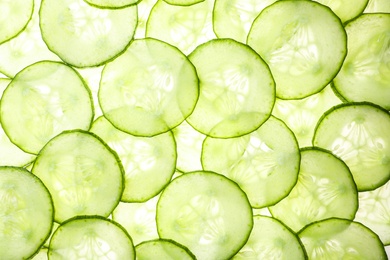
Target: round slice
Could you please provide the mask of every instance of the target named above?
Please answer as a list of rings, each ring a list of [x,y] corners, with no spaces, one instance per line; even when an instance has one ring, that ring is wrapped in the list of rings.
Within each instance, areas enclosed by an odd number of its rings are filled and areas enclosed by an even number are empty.
[[[238,252],[241,247],[246,243],[252,229],[253,224],[252,211],[248,200],[245,193],[235,183],[223,176],[212,172],[201,171],[195,172],[187,173],[176,178],[165,188],[161,195],[157,205],[157,210],[156,217],[158,233],[161,238],[172,239],[185,246],[199,259],[228,259]]]
[[[198,98],[198,80],[195,68],[177,48],[156,39],[147,38],[133,41],[125,53],[106,65],[103,69],[99,92],[99,100],[104,116],[117,128],[125,132],[138,136],[153,136],[166,132],[180,124],[193,110]]]
[[[113,151],[99,138],[95,135],[86,131],[76,130],[63,132],[48,142],[38,155],[33,167],[32,172],[42,180],[49,190],[53,198],[55,209],[55,220],[60,223],[74,216],[87,215],[100,215],[105,217],[109,216],[120,200],[123,190],[123,169],[119,159],[114,151]]]
[[[97,216],[84,216],[70,219],[60,225],[53,235],[49,247],[48,254],[49,260],[76,259],[118,259],[135,260],[135,249],[131,238],[127,232],[118,224],[113,221]]]
[[[273,78],[268,67],[258,54],[249,47],[231,39],[216,39],[203,44],[197,47],[189,56],[190,61],[195,65],[200,79],[200,94],[198,102],[193,112],[187,120],[187,122],[200,132],[211,137],[222,138],[238,137],[249,133],[255,130],[268,119],[275,101],[275,86]]]
[[[4,130],[10,140],[24,151],[30,153],[37,154],[40,150],[50,139],[63,131],[77,128],[86,130],[90,127],[93,117],[93,105],[90,91],[78,73],[70,67],[62,63],[49,61],[42,61],[31,65],[24,69],[15,76],[4,92],[1,100],[0,109],[1,122]]]
[[[0,4],[1,15],[0,16],[0,44],[14,37],[20,33],[26,27],[32,16],[33,11],[34,7],[34,0],[13,0],[11,1],[1,1]]]
[[[143,202],[148,200],[158,194],[170,181],[175,170],[176,162],[176,147],[172,132],[169,132],[148,138],[144,137],[137,137],[123,132],[117,129],[113,126],[103,117],[99,117],[93,124],[90,131],[101,137],[112,149],[116,151],[123,165],[125,173],[125,188],[123,192],[121,200],[128,202]]]
[[[337,217],[349,219],[353,219],[358,208],[358,193],[350,171],[344,162],[329,152],[315,147],[301,149],[301,164],[297,183],[288,195],[288,196],[275,205],[269,208],[272,216],[280,220],[294,231],[297,232],[306,225],[312,222],[332,217]]]
[[[247,135],[236,138],[220,139],[207,137],[203,143],[202,156],[202,161],[203,169],[220,173],[236,182],[246,193],[252,206],[256,208],[261,208],[275,204],[283,198],[287,196],[296,183],[298,178],[300,158],[300,153],[298,145],[293,133],[287,127],[283,122],[271,116],[262,126],[255,131]]]
[[[390,48],[389,44],[390,40],[390,13],[386,14],[365,14],[347,24],[345,28],[348,36],[348,53],[344,63],[340,71],[334,80],[334,86],[339,94],[348,101],[368,101],[379,105],[390,111],[390,68],[389,64],[390,60]]]
[[[300,260],[307,259],[306,253],[300,240],[296,234],[282,223],[275,219],[270,217],[257,215],[258,216],[254,216],[254,226],[250,236],[246,244],[231,260],[242,260],[265,259],[289,259]]]
[[[40,26],[43,38],[49,49],[55,53],[64,61],[76,67],[84,67],[97,66],[106,62],[123,52],[133,37],[137,22],[137,10],[136,6],[118,9],[102,9],[91,6],[82,0],[42,0],[40,11]]]
[[[359,191],[373,190],[387,182],[390,178],[390,115],[388,111],[376,105],[369,103],[363,102],[361,103],[348,103],[339,105],[329,110],[322,116],[317,125],[313,139],[313,145],[321,147],[331,151],[342,159],[348,166],[351,171]]]
[[[0,171],[0,255],[2,259],[28,259],[33,255],[38,252],[41,247],[49,236],[52,228],[54,213],[53,203],[49,192],[42,182],[30,172],[22,168],[12,167],[5,167],[1,166]]]
[[[327,7],[316,2],[303,0],[287,0],[285,1],[278,1],[264,9],[254,21],[248,35],[247,43],[269,64],[277,86],[276,95],[282,99],[299,99],[317,93],[330,83],[339,70],[347,52],[346,39],[346,34],[340,19]]]
[[[333,218],[313,223],[307,226],[302,230],[298,234],[306,250],[309,259],[370,259],[383,260],[387,259],[386,253],[383,245],[376,234],[366,227],[358,222],[354,222],[350,220],[334,218]]]
[[[164,239],[153,240],[145,241],[136,246],[136,254],[138,260],[149,260],[153,259],[166,260],[172,260],[176,259],[185,260],[192,260],[196,258],[187,248],[180,244],[172,240]]]

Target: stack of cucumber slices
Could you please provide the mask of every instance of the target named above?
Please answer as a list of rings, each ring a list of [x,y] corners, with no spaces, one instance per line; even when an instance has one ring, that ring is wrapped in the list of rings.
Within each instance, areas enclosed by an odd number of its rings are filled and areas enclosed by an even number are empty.
[[[390,250],[390,0],[44,0],[0,0],[0,260],[34,259],[175,260],[189,259],[210,260],[241,259],[389,259]]]

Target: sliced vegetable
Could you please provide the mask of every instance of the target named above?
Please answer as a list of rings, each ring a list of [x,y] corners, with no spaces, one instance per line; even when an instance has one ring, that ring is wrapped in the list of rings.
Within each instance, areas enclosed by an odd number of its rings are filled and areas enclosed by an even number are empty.
[[[318,122],[313,139],[313,145],[328,149],[341,158],[347,164],[353,175],[353,177],[359,191],[373,190],[387,182],[390,178],[390,173],[389,169],[390,165],[390,116],[389,112],[378,106],[370,103],[363,102],[361,103],[348,103],[339,105],[327,111]]]
[[[155,240],[145,241],[141,243],[136,246],[136,251],[137,259],[142,260],[156,259],[167,260],[171,260],[175,259],[186,260],[196,259],[196,257],[185,247],[172,240],[162,239]]]
[[[140,40],[134,40],[125,53],[107,65],[103,69],[99,92],[99,101],[105,117],[117,128],[125,132],[138,136],[154,136],[168,131],[180,124],[187,117],[192,113],[198,98],[198,79],[195,68],[177,48],[155,39],[147,38]]]
[[[249,236],[253,226],[253,221],[251,208],[247,197],[237,184],[223,176],[215,173],[202,171],[187,173],[174,179],[163,191],[158,202],[156,217],[158,234],[162,238],[171,239],[185,246],[199,259],[227,259],[235,255],[246,242]]]
[[[55,221],[60,223],[75,216],[88,215],[99,215],[108,217],[119,202],[123,192],[123,177],[124,173],[120,161],[115,152],[110,149],[102,140],[92,133],[80,130],[72,130],[63,132],[49,141],[39,153],[33,167],[32,172],[42,180],[49,190],[53,198],[55,209]]]
[[[60,225],[53,235],[50,244],[48,254],[49,259],[124,259],[135,260],[135,249],[131,238],[125,230],[118,224],[105,218],[98,216],[84,216],[69,219]]]
[[[103,9],[94,7],[89,5],[82,0],[63,0],[59,2],[55,0],[42,0],[42,4],[39,12],[42,37],[49,49],[55,53],[64,61],[76,67],[88,67],[100,65],[112,59],[122,53],[133,37],[137,22],[137,11],[136,6],[118,9]]]
[[[0,254],[2,259],[27,259],[37,253],[50,234],[53,222],[54,212],[53,204],[50,193],[41,181],[30,172],[22,168],[0,166]]]
[[[60,62],[42,61],[28,66],[16,75],[6,89],[3,94],[0,106],[1,123],[5,132],[12,142],[24,151],[33,154],[37,154],[44,145],[52,138],[64,130],[69,130],[77,128],[86,130],[90,127],[93,117],[93,105],[90,91],[78,73],[72,68]]]
[[[217,39],[208,42],[199,46],[189,55],[189,59],[196,67],[200,82],[200,96],[193,113],[188,117],[187,122],[197,130],[203,134],[218,138],[225,138],[236,137],[247,134],[255,130],[269,118],[275,99],[275,83],[267,65],[264,62],[252,49],[245,45],[230,39]]]
[[[340,71],[334,80],[334,86],[336,90],[345,100],[352,101],[369,101],[381,106],[387,110],[390,110],[390,67],[388,64],[390,60],[389,50],[390,38],[390,14],[384,14],[365,14],[347,24],[345,28],[348,36],[348,53]]]
[[[309,259],[387,259],[383,245],[376,234],[360,223],[344,219],[333,218],[313,223],[307,226],[301,231],[298,234],[307,252]]]
[[[288,0],[286,1],[278,1],[264,9],[254,21],[248,35],[247,44],[253,48],[269,65],[277,86],[276,95],[282,99],[300,99],[321,91],[334,77],[340,69],[347,52],[347,37],[340,19],[328,8],[316,2],[304,0]]]
[[[300,151],[296,140],[293,134],[283,122],[271,116],[260,128],[249,134],[237,138],[219,139],[207,137],[203,143],[202,156],[202,165],[205,170],[217,172],[224,175],[237,183],[247,195],[253,208],[260,208],[272,205],[276,203],[288,195],[297,182],[300,162]]]
[[[280,220],[294,231],[297,232],[306,225],[316,221],[332,217],[338,217],[353,220],[358,207],[358,195],[356,186],[353,180],[352,175],[345,163],[341,160],[329,152],[315,147],[309,147],[301,149],[301,163],[298,177],[298,181],[288,196],[275,205],[269,208],[272,216]]]

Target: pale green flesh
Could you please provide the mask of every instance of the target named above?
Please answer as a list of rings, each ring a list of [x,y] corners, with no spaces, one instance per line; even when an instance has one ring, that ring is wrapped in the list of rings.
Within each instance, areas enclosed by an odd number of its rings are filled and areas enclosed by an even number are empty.
[[[390,1],[386,0],[369,0],[369,1],[364,11],[364,13],[390,13]]]
[[[348,53],[340,72],[334,80],[334,85],[337,91],[348,101],[369,101],[381,106],[390,111],[390,57],[389,53],[390,35],[390,14],[364,14],[346,25],[346,30],[348,37]]]
[[[236,182],[246,193],[253,207],[259,208],[275,204],[283,198],[289,193],[296,183],[299,169],[300,154],[298,146],[292,132],[287,128],[285,124],[271,116],[259,129],[247,135],[238,138],[222,139],[206,138],[203,144],[202,157],[202,164],[204,169],[222,174]]]
[[[315,2],[307,1],[289,1],[279,1],[265,8],[255,20],[248,35],[247,44],[253,48],[269,65],[277,86],[276,93],[277,97],[284,99],[296,99],[303,98],[318,92],[330,82],[338,71],[346,55],[346,35],[343,27],[338,17],[327,8]]]
[[[194,172],[187,173],[173,180],[162,193],[158,202],[156,219],[158,232],[160,237],[174,240],[185,246],[199,259],[226,259],[233,256],[245,243],[252,228],[253,223],[251,207],[244,192],[233,182],[221,175],[209,172]]]
[[[12,142],[26,152],[36,154],[50,139],[64,130],[75,129],[89,129],[93,116],[93,106],[89,90],[78,74],[71,68],[62,63],[47,61],[43,61],[34,64],[21,71],[12,81],[4,92],[2,98],[0,110],[3,129],[7,134]]]
[[[117,222],[125,228],[132,238],[135,245],[139,244],[143,241],[152,240],[159,238],[157,231],[156,222],[156,207],[159,197],[159,195],[147,201],[142,203],[119,203],[113,212],[112,216],[113,220]]]
[[[212,12],[214,1],[210,0],[206,0],[198,4],[187,6],[180,6],[170,5],[163,0],[159,0],[151,11],[146,28],[146,36],[156,38],[162,40],[179,48],[186,55],[192,52],[196,46],[216,37],[212,28]]]
[[[245,45],[230,39],[220,39],[210,41],[196,48],[189,58],[196,68],[200,82],[200,94],[198,102],[193,112],[186,121],[201,133],[214,137],[221,138],[237,137],[251,132],[260,126],[270,115],[274,102],[275,87],[274,82],[267,65],[264,62],[254,51]]]
[[[369,103],[348,103],[350,104],[336,106],[336,109],[329,110],[320,120],[315,131],[313,139],[313,145],[328,149],[345,161],[351,171],[359,191],[372,190],[382,185],[389,180],[390,176],[390,137],[389,133],[390,125],[390,117],[388,113],[382,109]]]
[[[13,77],[20,71],[27,66],[41,60],[54,60],[59,61],[58,56],[51,52],[49,50],[42,39],[41,32],[39,26],[39,8],[42,0],[34,0],[34,8],[31,20],[29,22],[24,30],[14,38],[4,43],[0,44],[0,71],[9,77]]]
[[[1,27],[0,36],[0,44],[14,37],[19,33],[24,30],[32,15],[34,7],[34,0],[4,0],[0,2],[1,17],[0,15],[0,29]]]
[[[34,160],[35,155],[29,154],[25,152],[18,147],[10,141],[8,137],[5,133],[2,127],[0,127],[0,165],[18,166],[22,166],[26,165]],[[0,78],[0,90],[1,96],[5,89],[11,81],[10,79]]]
[[[158,194],[171,179],[175,169],[176,157],[176,148],[172,133],[169,132],[149,138],[141,137],[136,137],[118,130],[107,121],[104,117],[99,117],[93,124],[90,131],[98,135],[113,149],[117,152],[125,171],[125,188],[123,192],[121,200],[129,202],[141,202],[146,201]]]
[[[357,212],[354,220],[359,222],[370,228],[372,230],[379,236],[384,245],[390,245],[390,182],[387,182],[386,184],[372,191],[360,192],[359,195],[359,208]]]
[[[52,201],[48,191],[39,179],[23,168],[11,167],[0,167],[0,242],[0,254],[2,259],[26,259],[37,252],[49,235],[52,226],[54,211]]]
[[[337,217],[349,219],[353,219],[358,207],[358,194],[350,172],[347,166],[339,159],[330,153],[316,148],[301,149],[301,165],[297,183],[287,197],[275,205],[269,208],[271,212],[272,216],[280,220],[294,231],[297,232],[306,225],[316,221],[332,217]]]
[[[200,3],[201,2],[206,1],[204,0],[163,0],[167,3],[173,5],[184,6],[188,6]]]
[[[103,9],[94,7],[89,5],[82,0],[63,0],[59,2],[55,0],[43,0],[40,12],[40,24],[42,37],[50,49],[60,57],[64,61],[77,67],[85,67],[96,66],[106,62],[121,53],[129,43],[133,37],[137,21],[137,11],[136,6],[118,9]]]
[[[250,236],[246,244],[232,259],[235,260],[268,259],[293,259],[295,260],[306,259],[306,255],[305,250],[298,237],[289,229],[277,220],[269,217],[257,215],[258,216],[254,216],[254,226]]]
[[[213,27],[216,34],[220,38],[231,38],[240,42],[245,43],[247,38],[248,33],[252,24],[254,20],[261,11],[266,7],[277,1],[275,0],[216,0],[215,3],[213,13]]]
[[[307,252],[309,259],[374,259],[381,260],[387,259],[383,245],[376,234],[366,227],[359,223],[343,219],[332,218],[324,221],[317,222],[307,226],[301,231],[298,234]]]
[[[196,258],[191,254],[187,248],[171,240],[160,239],[160,240],[145,241],[135,247],[136,251],[137,259],[142,260],[154,259],[167,260],[179,259],[182,260],[191,260]]]
[[[100,139],[88,132],[78,130],[64,132],[52,139],[42,150],[39,154],[32,170],[32,172],[42,180],[49,190],[52,196],[56,210],[54,219],[58,222],[62,222],[72,217],[82,215],[99,215],[107,217],[118,204],[123,191],[123,170],[118,158]]]
[[[163,42],[149,38],[133,41],[126,52],[112,62],[106,65],[103,71],[99,92],[99,101],[105,117],[117,128],[128,133],[139,136],[152,136],[166,132],[180,124],[193,110],[198,98],[198,79],[194,67],[179,50]]]
[[[132,240],[128,234],[119,226],[115,223],[99,217],[83,217],[69,220],[60,226],[53,235],[48,252],[49,259],[106,259],[122,259],[135,260],[135,252]]]
[[[288,127],[294,132],[300,147],[311,146],[315,127],[318,121],[325,111],[329,109],[333,106],[341,103],[340,99],[336,97],[329,85],[320,92],[303,99],[295,100],[284,100],[277,98],[273,109],[272,114],[285,122]]]

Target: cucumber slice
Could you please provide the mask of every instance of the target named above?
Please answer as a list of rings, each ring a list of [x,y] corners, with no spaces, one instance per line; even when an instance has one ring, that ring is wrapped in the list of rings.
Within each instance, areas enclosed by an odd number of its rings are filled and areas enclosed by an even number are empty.
[[[247,42],[269,65],[277,86],[276,95],[282,99],[300,99],[316,93],[323,89],[335,76],[339,70],[346,55],[347,49],[346,34],[340,19],[327,7],[316,2],[304,0],[288,0],[284,1],[278,1],[264,9],[254,21],[248,35]]]
[[[8,137],[5,133],[2,127],[0,127],[0,165],[17,166],[21,167],[26,165],[32,162],[36,156],[25,152],[11,142]],[[0,96],[2,96],[3,92],[11,81],[11,79],[4,78],[0,78]]]
[[[135,251],[131,237],[129,235],[123,227],[113,221],[97,216],[84,216],[80,217],[72,218],[61,224],[53,235],[50,244],[48,254],[49,259],[53,260],[62,259],[125,259],[129,260],[135,259]]]
[[[99,92],[99,101],[105,117],[117,128],[125,132],[138,136],[154,136],[168,131],[180,124],[187,117],[192,113],[198,98],[198,80],[194,66],[188,60],[177,48],[156,39],[147,38],[133,41],[125,53],[106,65],[103,71]]]
[[[237,253],[241,247],[245,244],[249,236],[253,226],[252,210],[246,195],[235,183],[223,176],[212,172],[191,172],[180,176],[174,179],[163,191],[158,202],[156,217],[158,233],[161,238],[172,239],[185,246],[199,259],[228,259]]]
[[[388,14],[365,14],[358,17],[358,18],[347,24],[345,28],[348,36],[348,53],[340,71],[334,80],[334,86],[338,93],[344,97],[348,101],[368,101],[381,106],[387,110],[390,110],[390,67],[388,64],[390,61],[389,49],[390,39],[390,13]]]
[[[91,5],[101,8],[105,8],[112,9],[122,8],[130,6],[136,4],[142,0],[83,0],[86,2]]]
[[[220,38],[231,38],[240,42],[246,43],[247,36],[252,24],[254,20],[263,9],[268,6],[277,1],[275,0],[262,0],[258,1],[250,0],[215,0],[213,12],[213,28],[216,35]]]
[[[300,147],[311,146],[315,127],[318,121],[325,111],[336,105],[341,103],[341,101],[334,93],[334,92],[329,84],[328,86],[318,93],[303,99],[295,100],[284,100],[277,98],[272,113],[275,116],[283,120],[294,133],[296,137]]]
[[[42,0],[42,4],[40,10],[40,25],[42,37],[49,49],[55,53],[64,61],[76,67],[88,67],[100,65],[112,59],[122,53],[133,37],[137,21],[137,10],[136,6],[118,9],[101,9],[89,5],[82,0],[63,0],[59,2],[56,0]]]
[[[206,0],[163,0],[167,3],[173,5],[184,6],[188,6],[193,5],[204,1]]]
[[[331,151],[345,161],[352,173],[355,182],[359,191],[373,190],[389,181],[390,177],[390,173],[389,169],[390,165],[390,116],[389,112],[378,106],[370,103],[363,102],[361,103],[348,103],[339,105],[329,110],[322,116],[317,125],[313,139],[313,145],[325,148]]]
[[[353,219],[358,208],[358,195],[356,187],[351,174],[346,164],[341,160],[329,152],[315,147],[301,148],[301,161],[300,170],[297,183],[288,196],[275,205],[269,208],[272,216],[280,220],[296,232],[309,223],[327,218],[334,217]]]
[[[32,16],[33,11],[34,7],[34,0],[15,0],[11,1],[1,1],[0,4],[1,15],[0,18],[0,44],[13,38],[25,29]]]
[[[37,154],[42,147],[52,138],[64,130],[78,128],[87,130],[90,126],[93,118],[93,105],[90,91],[83,81],[78,73],[70,67],[62,63],[49,61],[42,61],[29,66],[17,74],[4,92],[2,98],[0,106],[0,111],[1,121],[3,128],[10,140],[24,151],[33,154]]]
[[[136,254],[138,260],[150,260],[154,259],[165,260],[172,260],[176,259],[185,260],[191,260],[196,258],[187,248],[180,244],[172,240],[164,239],[156,239],[158,240],[145,241],[136,246]]]
[[[39,251],[32,259],[33,260],[48,260],[47,251],[48,253],[48,248],[46,248],[42,247]]]
[[[231,260],[260,259],[292,259],[296,260],[303,259],[307,259],[305,250],[300,240],[297,235],[281,222],[271,217],[261,216],[254,216],[254,226],[250,236],[246,244]]]
[[[119,203],[115,209],[112,214],[112,219],[122,225],[132,237],[134,244],[138,244],[144,241],[158,239],[159,236],[157,232],[156,219],[156,207],[159,197],[159,195],[147,201],[142,203]]]
[[[372,230],[378,235],[382,242],[386,245],[390,245],[390,182],[387,182],[386,184],[372,191],[360,192],[359,195],[359,208],[357,212],[354,220],[359,222],[363,224]]]
[[[356,17],[363,12],[366,7],[368,3],[368,0],[356,0],[352,1],[348,0],[313,0],[327,6],[332,9],[332,10],[341,20],[344,23]]]
[[[287,127],[283,122],[271,116],[262,126],[255,131],[247,135],[236,138],[222,139],[218,139],[207,137],[203,143],[202,156],[202,165],[205,170],[218,172],[235,181],[243,190],[247,195],[252,207],[260,208],[272,205],[276,203],[287,196],[296,183],[298,178],[300,158],[300,153],[298,145],[293,133]]]
[[[381,242],[376,234],[360,223],[344,219],[333,218],[313,223],[307,226],[302,230],[298,234],[307,252],[309,259],[374,259],[378,260],[383,259],[387,259],[383,244]]]
[[[214,0],[206,0],[198,4],[187,6],[180,6],[170,5],[163,0],[159,0],[151,11],[147,22],[146,31],[146,36],[156,38],[168,43],[179,48],[186,55],[192,52],[198,45],[216,37],[213,31],[212,24],[212,11],[214,3]]]
[[[269,118],[275,99],[275,86],[273,78],[268,67],[264,62],[259,55],[247,46],[231,39],[215,39],[201,45],[196,48],[189,56],[190,61],[195,65],[200,81],[200,94],[198,102],[192,114],[188,117],[187,122],[191,125],[198,131],[206,135],[218,138],[225,138],[236,137],[247,134],[255,130]]]
[[[4,43],[0,44],[0,71],[9,77],[13,77],[24,68],[36,62],[43,60],[50,60],[59,61],[59,57],[50,51],[42,39],[41,32],[39,26],[39,8],[41,4],[41,0],[34,0],[34,8],[31,20],[28,22],[27,27],[14,38]],[[8,2],[15,2],[13,1],[5,1]]]
[[[365,8],[364,13],[390,13],[390,1],[386,0],[369,0],[367,7]]]
[[[92,133],[80,130],[72,130],[63,132],[49,141],[38,155],[33,167],[32,172],[42,180],[49,190],[53,198],[55,209],[55,221],[60,223],[74,216],[87,215],[100,215],[105,217],[109,216],[120,200],[123,190],[123,169],[119,159],[115,152],[108,147],[102,140]]]
[[[30,172],[22,168],[0,166],[0,253],[1,259],[9,260],[16,259],[27,259],[37,253],[48,237],[52,228],[54,211],[53,204],[50,194],[42,182]]]
[[[187,123],[187,121],[182,121],[184,122],[172,130],[175,138],[177,149],[177,161],[176,166],[179,171],[186,172],[202,170],[201,160],[202,144],[206,136],[199,132],[195,130],[192,126]]]
[[[101,137],[112,149],[116,151],[123,165],[125,173],[125,187],[120,201],[133,202],[143,202],[148,200],[158,194],[170,181],[175,170],[176,162],[176,147],[172,132],[169,132],[149,138],[143,137],[136,137],[120,131],[113,126],[103,117],[99,117],[93,124],[90,131]]]

